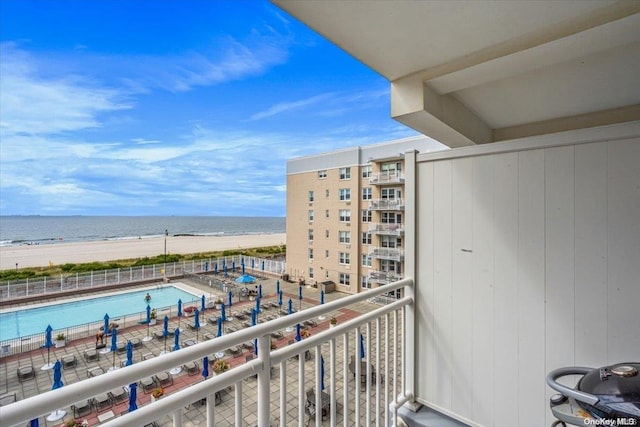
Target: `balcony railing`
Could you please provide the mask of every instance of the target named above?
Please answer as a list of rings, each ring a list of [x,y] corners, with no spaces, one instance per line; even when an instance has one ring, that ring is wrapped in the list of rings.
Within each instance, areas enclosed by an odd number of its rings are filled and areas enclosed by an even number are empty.
[[[374,247],[369,253],[369,256],[376,259],[382,259],[398,261],[402,261],[404,258],[404,248]]]
[[[404,183],[405,177],[404,179],[404,174],[398,171],[390,171],[388,172],[382,172],[374,174],[369,178],[369,183],[374,185],[395,184],[399,184]]]
[[[403,199],[375,199],[370,201],[369,210],[377,211],[381,210],[385,210],[396,211],[405,209],[405,204]]]
[[[165,396],[160,400],[114,418],[101,425],[108,427],[119,427],[148,424],[168,415],[172,418],[174,427],[183,427],[184,407],[206,398],[206,426],[214,426],[218,410],[215,403],[216,391],[233,388],[235,426],[245,425],[245,415],[255,414],[258,426],[267,426],[275,422],[282,426],[301,425],[314,420],[316,426],[322,425],[323,417],[328,418],[331,425],[390,425],[390,417],[396,417],[396,409],[412,397],[414,360],[410,342],[404,340],[405,330],[413,331],[414,317],[413,280],[404,280],[320,305],[158,357],[10,404],[2,408],[3,425],[24,425],[32,419],[72,405],[81,398],[86,399],[132,383],[246,342],[257,339],[257,357],[222,373]],[[401,288],[405,297],[319,332],[310,337],[271,351],[271,334],[290,326],[323,316]],[[307,390],[319,390],[322,380],[322,354],[327,363],[326,394],[316,393],[314,398],[308,398]],[[246,398],[242,386],[257,377],[255,400]],[[271,402],[275,388],[279,388],[278,409],[271,412]],[[279,374],[272,380],[272,368],[279,368]],[[298,381],[287,381],[293,372]],[[312,412],[311,407],[326,409]],[[303,356],[312,354],[311,362]]]
[[[404,225],[401,223],[375,223],[369,225],[369,233],[373,234],[384,235],[390,235],[399,236],[404,234]]]
[[[372,282],[382,284],[388,284],[402,279],[402,275],[395,272],[375,271],[371,271],[368,276],[369,282]]]

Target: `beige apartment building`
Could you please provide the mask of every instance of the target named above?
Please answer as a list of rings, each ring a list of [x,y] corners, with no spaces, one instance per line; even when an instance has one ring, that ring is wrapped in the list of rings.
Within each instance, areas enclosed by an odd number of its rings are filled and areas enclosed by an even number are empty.
[[[287,272],[289,279],[310,285],[322,286],[328,291],[334,290],[351,293],[402,279],[404,258],[403,243],[405,230],[403,225],[404,201],[404,153],[410,150],[429,152],[443,149],[442,145],[425,136],[419,136],[362,147],[356,147],[310,156],[292,159],[287,162],[287,212],[286,221],[287,243]]]

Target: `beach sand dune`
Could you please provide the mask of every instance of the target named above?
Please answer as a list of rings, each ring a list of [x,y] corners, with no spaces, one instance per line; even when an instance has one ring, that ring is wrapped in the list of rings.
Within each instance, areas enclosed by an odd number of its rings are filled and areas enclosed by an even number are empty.
[[[51,262],[56,265],[68,263],[82,263],[98,261],[108,261],[120,259],[131,259],[164,254],[165,237],[161,237],[151,238],[78,242],[69,242],[39,245],[5,246],[0,248],[0,270],[15,268],[34,267],[42,267],[49,266]],[[281,233],[269,234],[238,235],[230,236],[168,236],[166,240],[166,248],[167,254],[185,254],[282,245],[286,243],[286,233]]]

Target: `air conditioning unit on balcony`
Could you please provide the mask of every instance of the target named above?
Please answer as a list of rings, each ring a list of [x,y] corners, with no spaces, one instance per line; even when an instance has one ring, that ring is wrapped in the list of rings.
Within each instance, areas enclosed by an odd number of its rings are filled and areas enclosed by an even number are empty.
[[[351,204],[350,200],[349,202],[348,200],[346,203],[347,206],[350,206]]]
[[[346,246],[346,249],[350,249],[351,247],[350,243],[349,245],[348,243]]]

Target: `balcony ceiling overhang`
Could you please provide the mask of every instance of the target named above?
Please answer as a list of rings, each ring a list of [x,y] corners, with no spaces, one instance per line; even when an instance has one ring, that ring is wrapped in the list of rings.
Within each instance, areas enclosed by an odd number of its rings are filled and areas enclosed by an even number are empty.
[[[273,0],[276,4],[391,81],[391,115],[397,120],[451,147],[501,141],[529,136],[638,120],[640,113],[640,1],[482,1],[397,1]]]

